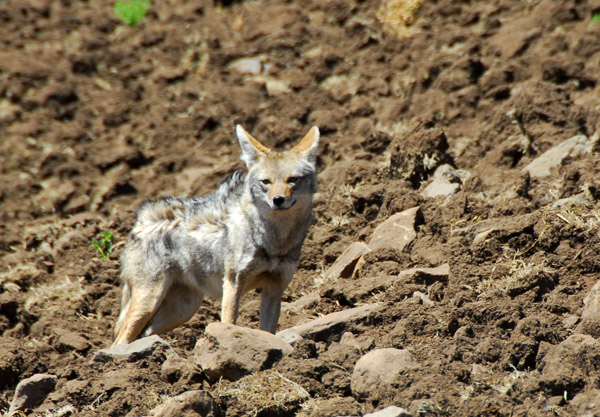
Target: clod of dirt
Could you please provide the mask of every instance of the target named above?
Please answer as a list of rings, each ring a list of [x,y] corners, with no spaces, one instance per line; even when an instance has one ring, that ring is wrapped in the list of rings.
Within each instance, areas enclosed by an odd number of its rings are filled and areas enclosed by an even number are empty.
[[[191,390],[174,397],[170,397],[157,407],[150,412],[150,415],[154,417],[196,417],[218,417],[222,415],[221,411],[212,396],[206,391]]]
[[[416,189],[433,174],[438,166],[445,164],[453,165],[452,159],[447,152],[449,147],[446,135],[442,130],[425,121],[419,121],[414,123],[409,127],[399,136],[393,140],[389,147],[390,157],[390,165],[389,167],[390,175],[406,180]],[[406,141],[405,137],[411,137],[412,141]]]
[[[582,333],[590,335],[596,338],[600,338],[600,281],[598,281],[592,288],[588,294],[584,299],[584,307],[581,314],[581,322],[576,329],[576,333]]]
[[[582,390],[582,389],[600,368],[600,344],[598,340],[588,335],[574,334],[559,344],[551,347],[548,352],[542,359],[539,368],[541,369],[542,377],[540,382],[542,386],[549,394],[556,395],[563,395],[566,391],[571,397]]]

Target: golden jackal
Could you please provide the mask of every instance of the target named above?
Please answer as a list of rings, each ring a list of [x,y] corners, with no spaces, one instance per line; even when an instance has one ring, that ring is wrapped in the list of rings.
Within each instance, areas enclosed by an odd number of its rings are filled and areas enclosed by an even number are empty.
[[[284,152],[275,152],[264,146],[238,125],[236,131],[242,151],[241,159],[247,164],[247,175],[238,170],[213,193],[199,198],[182,198],[166,197],[156,201],[145,201],[138,210],[137,219],[121,258],[123,287],[120,312],[115,328],[114,344],[130,343],[139,337],[166,332],[189,320],[198,309],[204,295],[222,298],[221,321],[235,324],[242,294],[253,289],[261,288],[260,329],[274,333],[278,322],[282,295],[293,277],[312,216],[312,196],[316,191],[316,153],[319,137],[319,129],[314,126],[294,148]]]

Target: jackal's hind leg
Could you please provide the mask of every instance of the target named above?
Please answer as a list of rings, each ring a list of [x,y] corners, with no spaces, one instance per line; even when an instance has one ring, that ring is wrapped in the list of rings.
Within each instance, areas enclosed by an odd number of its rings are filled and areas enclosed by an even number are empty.
[[[183,285],[178,284],[174,284],[168,291],[166,296],[158,309],[142,332],[141,336],[146,336],[164,333],[188,321],[197,311],[203,299],[203,294]]]
[[[131,296],[131,287],[126,281],[123,286],[121,298],[120,308],[120,312],[116,323],[114,328],[113,339],[115,339],[120,330],[123,326],[127,311],[129,307],[129,303]]]
[[[118,327],[115,332],[115,339],[112,345],[132,343],[139,335],[150,320],[162,302],[168,290],[166,282],[161,282],[150,288],[140,287],[131,287],[131,296],[126,307],[126,312],[120,312],[125,316],[119,318]]]

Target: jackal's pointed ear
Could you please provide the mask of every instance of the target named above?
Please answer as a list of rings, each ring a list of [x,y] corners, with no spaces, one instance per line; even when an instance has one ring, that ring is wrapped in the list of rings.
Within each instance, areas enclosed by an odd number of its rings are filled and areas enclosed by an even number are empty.
[[[241,158],[246,164],[249,169],[258,159],[263,157],[272,150],[263,145],[246,131],[238,124],[236,127],[236,134],[242,150]]]
[[[305,154],[306,154],[306,157],[310,159],[313,164],[316,159],[316,154],[320,136],[319,127],[313,126],[297,145],[291,149]]]

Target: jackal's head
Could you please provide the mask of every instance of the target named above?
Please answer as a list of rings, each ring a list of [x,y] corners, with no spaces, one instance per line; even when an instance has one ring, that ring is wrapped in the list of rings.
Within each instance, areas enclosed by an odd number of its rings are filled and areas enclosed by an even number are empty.
[[[319,131],[317,127],[312,127],[299,143],[290,150],[282,152],[273,151],[259,142],[238,124],[236,132],[242,151],[241,159],[245,162],[248,168],[248,174],[247,179],[251,194],[255,204],[265,204],[272,210],[279,211],[290,209],[295,206],[308,206],[312,200],[312,194],[317,191],[316,174],[316,154],[319,138]]]

